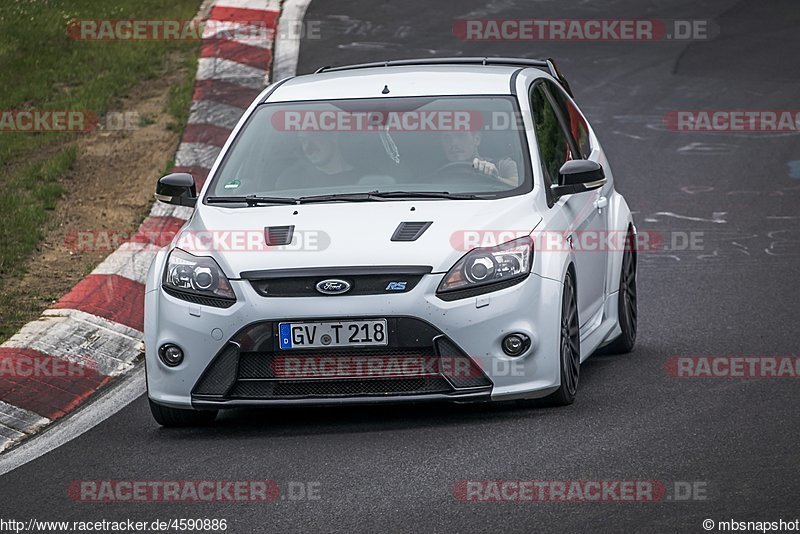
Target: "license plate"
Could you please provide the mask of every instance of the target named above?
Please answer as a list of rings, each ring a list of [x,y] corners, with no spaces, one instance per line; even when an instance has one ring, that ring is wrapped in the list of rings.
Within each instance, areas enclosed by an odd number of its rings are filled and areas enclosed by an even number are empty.
[[[387,320],[383,319],[378,320],[322,322],[279,323],[279,341],[280,349],[315,348],[350,346],[384,346],[388,344]]]

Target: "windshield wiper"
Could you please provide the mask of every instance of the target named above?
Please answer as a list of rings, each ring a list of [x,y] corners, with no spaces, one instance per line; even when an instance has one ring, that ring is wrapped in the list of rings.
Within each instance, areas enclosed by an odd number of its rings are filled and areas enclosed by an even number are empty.
[[[350,193],[336,194],[320,195],[300,197],[298,203],[303,204],[310,203],[336,201],[355,202],[363,202],[378,201],[381,199],[375,196],[374,192],[368,193]]]
[[[392,191],[382,192],[374,191],[369,194],[373,196],[383,198],[436,198],[462,200],[481,199],[485,199],[485,197],[474,194],[427,191]]]
[[[211,204],[244,203],[245,203],[249,206],[255,206],[261,204],[298,204],[298,199],[294,198],[280,197],[268,197],[252,195],[246,196],[214,197],[206,197],[206,203]]]
[[[332,201],[361,202],[379,201],[387,199],[414,198],[431,198],[461,200],[486,199],[480,195],[430,191],[393,191],[381,192],[376,190],[366,193],[350,193],[323,195],[300,197],[297,202],[301,204]]]
[[[244,196],[216,197],[206,197],[206,203],[213,204],[246,203],[249,207],[264,204],[302,204],[338,201],[347,202],[371,202],[397,198],[435,198],[461,200],[480,199],[486,199],[482,196],[471,194],[462,194],[445,192],[417,191],[393,191],[381,192],[377,190],[365,193],[348,193],[307,196],[298,198],[284,197],[269,197],[252,195]]]

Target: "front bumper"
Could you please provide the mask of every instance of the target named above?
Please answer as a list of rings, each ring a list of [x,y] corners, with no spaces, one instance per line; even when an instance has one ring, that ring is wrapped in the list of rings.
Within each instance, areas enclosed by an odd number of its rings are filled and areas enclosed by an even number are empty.
[[[231,280],[238,302],[229,308],[217,308],[186,302],[165,293],[159,285],[165,254],[160,252],[149,273],[145,301],[145,338],[148,396],[155,402],[172,407],[221,408],[258,405],[323,404],[429,401],[439,400],[461,402],[543,397],[559,386],[558,347],[561,283],[533,275],[517,285],[488,294],[446,302],[434,295],[443,274],[426,274],[412,290],[401,294],[271,298],[259,295],[247,280]],[[276,329],[278,321],[346,320],[384,318],[390,322],[389,348],[352,350],[356,354],[374,354],[386,357],[467,358],[473,366],[465,379],[440,370],[439,376],[408,378],[319,379],[285,380],[271,372],[273,360],[288,352],[277,350]],[[524,333],[532,339],[530,349],[513,359],[502,352],[501,341],[508,333]],[[184,349],[185,359],[177,368],[166,367],[157,357],[157,348],[166,343],[174,343]],[[214,372],[217,384],[207,378]],[[310,354],[324,358],[324,351]]]

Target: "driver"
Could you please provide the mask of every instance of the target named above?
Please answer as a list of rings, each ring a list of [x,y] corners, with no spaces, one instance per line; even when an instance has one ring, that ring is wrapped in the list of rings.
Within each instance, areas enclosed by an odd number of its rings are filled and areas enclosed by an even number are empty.
[[[504,158],[495,164],[489,160],[481,158],[478,152],[481,138],[479,133],[471,131],[447,131],[440,138],[443,150],[449,163],[470,163],[474,169],[487,175],[495,176],[499,180],[511,186],[519,185],[517,164],[512,158]]]

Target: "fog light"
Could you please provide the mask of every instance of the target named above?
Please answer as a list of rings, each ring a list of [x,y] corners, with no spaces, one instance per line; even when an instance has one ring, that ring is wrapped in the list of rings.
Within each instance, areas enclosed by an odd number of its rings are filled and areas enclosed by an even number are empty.
[[[524,334],[510,334],[503,339],[502,344],[502,348],[505,353],[510,356],[518,356],[528,349],[530,345],[530,338]]]
[[[182,349],[175,345],[171,344],[164,344],[159,349],[159,357],[164,364],[170,367],[176,367],[183,361],[184,355]]]

